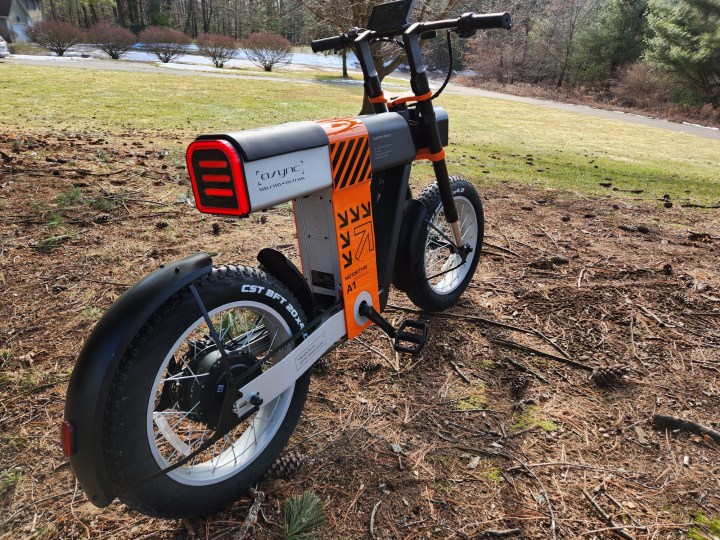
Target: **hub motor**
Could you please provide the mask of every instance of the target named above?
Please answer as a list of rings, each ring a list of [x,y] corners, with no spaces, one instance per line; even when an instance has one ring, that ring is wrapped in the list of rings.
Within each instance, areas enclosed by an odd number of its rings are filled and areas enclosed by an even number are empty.
[[[194,358],[183,371],[184,375],[178,382],[177,395],[180,405],[187,411],[191,411],[192,415],[212,429],[216,429],[220,416],[224,398],[228,388],[227,375],[222,355],[214,344],[192,354]],[[248,352],[232,351],[226,351],[229,359],[231,374],[237,380],[258,360]],[[259,375],[262,370],[258,370],[256,374],[244,382],[248,382]]]

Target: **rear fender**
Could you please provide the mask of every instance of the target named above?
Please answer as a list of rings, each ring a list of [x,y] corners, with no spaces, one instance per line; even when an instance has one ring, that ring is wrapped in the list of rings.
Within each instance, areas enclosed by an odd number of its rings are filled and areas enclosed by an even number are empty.
[[[120,361],[134,337],[149,318],[161,305],[182,288],[203,276],[212,272],[212,260],[207,254],[199,253],[163,266],[140,281],[122,295],[101,318],[84,344],[71,376],[67,392],[64,419],[72,424],[74,453],[69,459],[77,479],[91,502],[98,507],[107,506],[117,496],[119,489],[110,479],[105,464],[103,452],[103,419],[107,400],[113,378]]]
[[[283,283],[296,297],[309,320],[314,317],[314,304],[311,290],[307,282],[300,271],[285,255],[278,251],[270,248],[264,248],[258,253],[257,258],[265,271]]]

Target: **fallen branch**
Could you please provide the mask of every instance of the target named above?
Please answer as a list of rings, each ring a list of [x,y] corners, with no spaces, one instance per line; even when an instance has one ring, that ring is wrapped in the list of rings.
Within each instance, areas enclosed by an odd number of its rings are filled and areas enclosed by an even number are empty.
[[[623,530],[623,527],[615,523],[609,515],[604,511],[590,494],[584,489],[582,489],[583,494],[593,507],[596,511],[603,519],[613,530],[617,535],[627,540],[636,540],[633,536]]]
[[[524,258],[513,251],[507,248],[493,244],[489,243],[490,242],[484,241],[484,246],[490,247],[509,254],[516,257],[520,259]]]
[[[467,383],[472,385],[472,382],[468,377],[460,368],[455,362],[451,360],[450,363],[454,369],[463,380]]]
[[[519,463],[521,467],[525,470],[527,474],[534,478],[541,490],[543,494],[545,502],[547,505],[550,518],[551,531],[553,540],[557,540],[557,524],[552,503],[542,481],[539,478],[524,462],[511,454],[507,454],[513,459]]]
[[[374,506],[372,511],[371,514],[369,526],[369,532],[371,537],[375,539],[375,530],[374,532],[375,524],[375,519],[378,508],[381,504],[381,500],[379,500]]]
[[[686,420],[667,415],[659,414],[654,414],[652,421],[654,426],[661,429],[678,429],[691,432],[698,434],[705,435],[713,439],[715,443],[720,444],[720,432],[707,427],[690,420]]]
[[[676,327],[676,325],[664,321],[655,314],[650,310],[642,305],[636,304],[642,313],[656,321],[661,327]]]
[[[720,209],[720,204],[718,205],[704,205],[692,203],[683,203],[685,204],[680,204],[681,207],[688,208],[694,208],[713,209]]]
[[[518,528],[511,529],[499,530],[492,529],[488,529],[482,532],[481,535],[482,537],[491,538],[504,538],[521,535],[522,531]]]
[[[539,380],[547,384],[549,384],[548,380],[533,370],[521,363],[516,361],[508,357],[504,359],[520,370],[527,373],[531,374]]]
[[[262,505],[265,501],[265,494],[261,491],[252,489],[251,491],[255,499],[241,527],[237,536],[237,540],[243,540],[248,532],[254,525],[257,520],[258,514]]]
[[[528,346],[522,345],[512,341],[496,338],[491,341],[497,344],[503,346],[526,352],[557,361],[586,371],[593,372],[594,368],[585,364],[576,361],[539,350]]]
[[[533,335],[545,341],[559,353],[569,359],[569,354],[558,345],[545,335],[537,330],[520,327],[476,316],[451,313],[434,313],[430,314],[423,311],[407,307],[388,304],[386,308],[402,311],[422,314],[434,317],[444,318],[465,320],[482,324],[501,328],[512,331]]]
[[[517,462],[520,465],[507,470],[523,470],[535,480],[543,494],[544,500],[547,505],[549,514],[552,537],[553,540],[557,540],[557,522],[552,503],[542,481],[531,469],[530,466],[513,454],[504,450],[493,450],[460,446],[456,446],[459,450],[484,455],[491,457],[500,457]]]

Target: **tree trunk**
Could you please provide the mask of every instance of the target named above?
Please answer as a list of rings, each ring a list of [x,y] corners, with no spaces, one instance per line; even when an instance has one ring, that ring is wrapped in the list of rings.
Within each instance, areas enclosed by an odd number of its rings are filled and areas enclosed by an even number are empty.
[[[116,3],[116,15],[119,25],[123,27],[123,28],[127,28],[127,22],[125,12],[124,4],[124,0],[118,0]]]
[[[86,7],[84,3],[81,3],[82,14],[85,27],[85,28],[89,28],[90,26],[88,15]]]
[[[342,52],[342,74],[343,78],[347,78],[349,77],[347,67],[347,53],[348,53],[347,49],[343,49]]]

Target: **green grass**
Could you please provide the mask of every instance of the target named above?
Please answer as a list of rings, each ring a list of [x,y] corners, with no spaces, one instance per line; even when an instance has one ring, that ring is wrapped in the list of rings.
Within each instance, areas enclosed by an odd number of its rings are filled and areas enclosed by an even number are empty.
[[[66,68],[5,65],[0,83],[0,94],[11,98],[0,100],[0,113],[4,119],[6,129],[42,129],[47,130],[66,129],[96,131],[107,130],[121,133],[131,129],[151,132],[180,133],[189,137],[202,132],[244,129],[286,122],[354,114],[359,110],[362,98],[361,89],[344,85],[298,84],[230,78],[199,77],[190,75],[135,73]]]
[[[665,130],[508,101],[450,96],[441,99],[451,113],[451,133],[454,143],[449,153],[451,169],[473,178],[485,176],[493,181],[518,180],[544,188],[574,189],[599,194],[610,194],[612,187],[626,190],[643,189],[642,197],[660,198],[667,193],[674,200],[686,199],[716,203],[720,202],[720,141],[701,138]],[[611,189],[598,185],[607,182],[612,184]]]
[[[452,397],[456,399],[455,410],[462,411],[479,409],[486,407],[488,403],[487,392],[484,383],[480,382],[467,387],[463,386],[452,393]]]
[[[644,190],[640,197],[658,199],[667,193],[675,201],[688,199],[704,204],[720,202],[720,141],[504,100],[446,94],[436,102],[449,110],[451,133],[448,161],[451,172],[490,185],[505,181],[525,183],[536,187],[637,197],[611,188]],[[244,129],[285,122],[355,115],[361,106],[362,90],[359,85],[327,84],[340,78],[327,72],[277,72],[276,77],[298,78],[298,83],[251,79],[200,77],[196,75],[132,73],[54,67],[50,68],[5,64],[0,85],[0,115],[5,121],[5,131],[70,129],[80,131],[145,132],[159,143],[157,133],[176,134],[189,140],[199,133]],[[424,163],[416,169],[421,177],[430,178],[431,167]],[[611,182],[610,189],[598,184]]]
[[[699,527],[694,527],[690,529],[688,538],[692,540],[713,540],[716,538],[720,538],[720,517],[712,518],[708,518],[701,514],[695,516],[696,523],[698,523]]]
[[[551,432],[557,431],[558,427],[556,424],[546,418],[540,408],[536,406],[528,406],[513,419],[513,428],[517,431],[538,427],[544,431]]]
[[[13,490],[21,483],[22,477],[22,468],[17,467],[13,469],[7,469],[0,472],[0,495],[3,495],[5,492]]]

